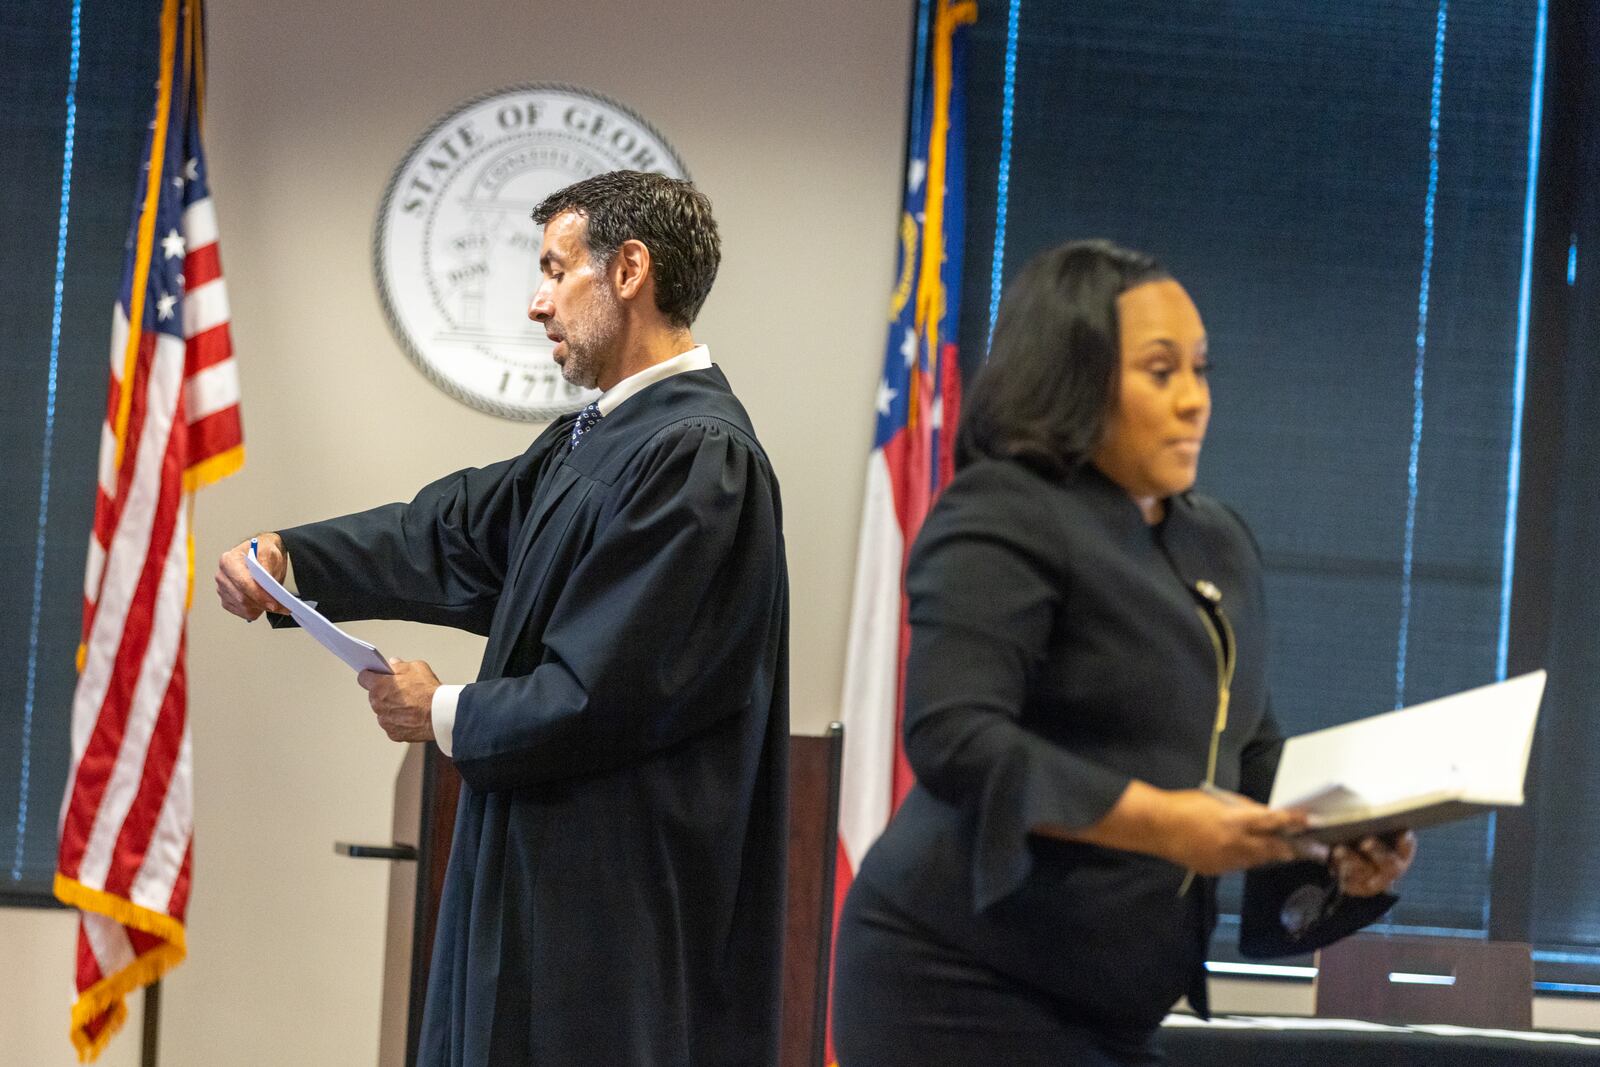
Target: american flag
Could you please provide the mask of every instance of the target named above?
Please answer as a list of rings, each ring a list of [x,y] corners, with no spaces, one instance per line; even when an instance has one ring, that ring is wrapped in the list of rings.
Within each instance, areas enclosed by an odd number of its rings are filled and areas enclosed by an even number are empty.
[[[62,809],[55,895],[81,911],[71,1035],[81,1059],[93,1059],[126,1018],[126,995],[151,983],[183,959],[192,857],[191,745],[186,703],[186,616],[194,577],[188,494],[239,469],[243,460],[237,373],[229,336],[228,305],[217,250],[217,227],[200,139],[204,70],[201,0],[164,0],[160,73],[113,325],[107,415],[102,429],[96,509],[85,577],[83,635],[72,715],[72,760]]]
[[[960,404],[960,374],[956,345],[962,257],[964,166],[965,28],[977,19],[974,1],[922,0],[913,84],[912,128],[901,224],[898,280],[892,299],[883,375],[877,388],[875,442],[868,461],[866,492],[858,551],[842,704],[845,731],[835,909],[836,914],[862,859],[914,782],[900,734],[904,665],[910,637],[902,585],[907,552],[936,496],[953,474],[953,448]],[[830,1025],[828,1061],[834,1063]]]

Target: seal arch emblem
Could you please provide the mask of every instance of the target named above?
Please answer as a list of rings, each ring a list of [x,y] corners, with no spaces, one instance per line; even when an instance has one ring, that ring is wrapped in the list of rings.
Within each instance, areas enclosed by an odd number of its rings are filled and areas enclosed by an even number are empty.
[[[373,260],[377,288],[388,323],[404,352],[429,380],[455,399],[496,416],[525,421],[545,421],[581,406],[596,394],[571,386],[561,377],[542,327],[527,318],[527,303],[537,283],[541,229],[529,217],[537,203],[561,187],[598,173],[627,168],[687,179],[687,169],[663,136],[641,116],[608,97],[566,84],[529,84],[474,96],[439,119],[414,143],[394,171],[383,197],[375,228]]]

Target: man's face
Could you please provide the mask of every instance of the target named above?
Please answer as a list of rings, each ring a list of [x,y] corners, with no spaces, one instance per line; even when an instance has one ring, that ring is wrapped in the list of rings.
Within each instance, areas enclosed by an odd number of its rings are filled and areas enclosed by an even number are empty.
[[[542,279],[531,301],[529,318],[544,325],[548,338],[556,343],[552,354],[566,381],[581,388],[596,388],[616,360],[615,348],[622,326],[621,307],[605,269],[591,258],[586,241],[587,219],[568,211],[551,219],[545,228],[539,261]]]

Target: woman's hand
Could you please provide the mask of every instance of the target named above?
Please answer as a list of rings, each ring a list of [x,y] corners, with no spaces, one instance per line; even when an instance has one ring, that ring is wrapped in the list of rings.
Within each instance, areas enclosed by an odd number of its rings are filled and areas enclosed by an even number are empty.
[[[1417,842],[1414,832],[1406,831],[1396,838],[1368,837],[1352,843],[1335,846],[1328,857],[1329,868],[1344,895],[1352,897],[1370,897],[1389,890],[1408,869],[1416,854]]]
[[[1269,864],[1293,861],[1298,856],[1287,836],[1305,828],[1305,815],[1301,812],[1275,810],[1241,796],[1194,789],[1165,792],[1165,812],[1158,817],[1156,842],[1158,854],[1185,868],[1210,876]]]
[[[1297,859],[1298,855],[1288,836],[1306,828],[1306,816],[1303,812],[1274,810],[1238,795],[1198,789],[1164,790],[1134,779],[1108,813],[1094,825],[1071,831],[1057,831],[1054,835],[1098,845],[1154,855],[1207,876]]]

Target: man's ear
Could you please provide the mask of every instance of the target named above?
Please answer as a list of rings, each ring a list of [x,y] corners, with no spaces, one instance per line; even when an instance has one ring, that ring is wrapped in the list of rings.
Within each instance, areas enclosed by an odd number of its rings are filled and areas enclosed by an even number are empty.
[[[636,299],[648,286],[652,262],[648,246],[636,239],[630,239],[623,242],[614,256],[612,266],[612,280],[619,297],[625,300]]]

